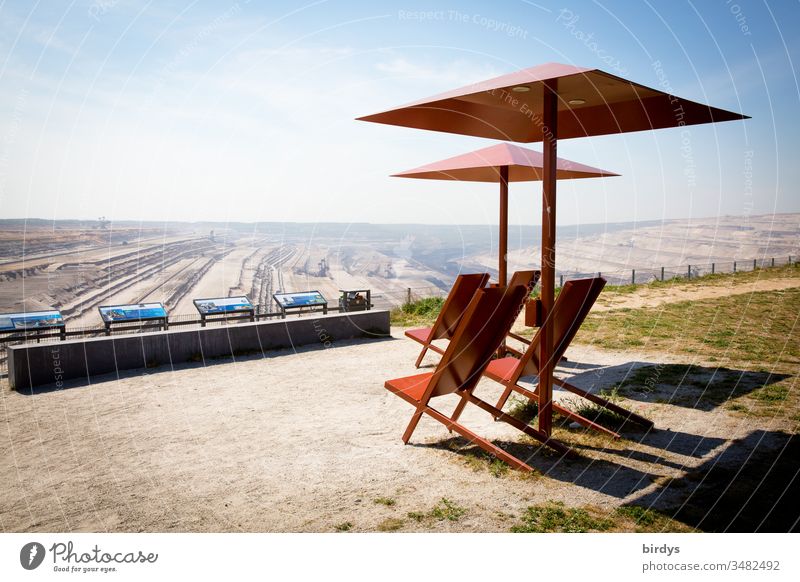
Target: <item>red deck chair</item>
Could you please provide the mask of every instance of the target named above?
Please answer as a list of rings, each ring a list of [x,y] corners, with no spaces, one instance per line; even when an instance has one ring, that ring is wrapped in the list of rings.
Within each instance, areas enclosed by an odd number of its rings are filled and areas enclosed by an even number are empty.
[[[559,361],[568,347],[606,283],[605,279],[598,277],[568,281],[563,286],[553,307],[554,327],[554,361]],[[537,393],[522,387],[518,384],[520,376],[539,375],[540,334],[539,330],[521,358],[507,357],[494,360],[487,367],[484,373],[488,377],[504,385],[505,389],[496,406],[498,409],[502,409],[511,393],[515,391],[533,400],[538,398]],[[628,420],[650,429],[654,423],[599,396],[576,387],[554,376],[553,383],[569,391],[623,416]],[[618,438],[619,434],[593,422],[553,402],[553,409],[564,416],[582,425]],[[457,408],[453,415],[452,420],[456,421],[461,411]]]
[[[422,344],[423,347],[414,366],[419,367],[428,349],[440,354],[445,353],[442,349],[431,343],[435,340],[451,338],[463,314],[477,290],[483,288],[489,279],[489,273],[459,275],[446,299],[436,320],[432,327],[412,329],[405,332],[407,337]]]
[[[385,387],[414,406],[416,409],[402,437],[404,443],[408,443],[422,415],[426,414],[508,464],[517,469],[531,471],[532,467],[443,414],[430,405],[431,399],[453,393],[461,397],[459,404],[473,403],[499,420],[508,423],[528,435],[565,454],[572,453],[566,446],[475,396],[473,392],[484,370],[503,340],[518,314],[527,291],[523,286],[482,289],[475,293],[457,327],[446,350],[435,371],[386,381]]]
[[[442,349],[432,343],[435,339],[450,339],[464,311],[477,290],[484,287],[489,278],[489,274],[472,274],[468,275],[459,275],[433,326],[428,328],[422,328],[407,330],[404,335],[420,343],[423,347],[415,363],[415,367],[419,367],[428,349],[440,354],[445,353]],[[508,288],[512,288],[517,285],[525,285],[531,292],[540,278],[541,271],[515,271]]]

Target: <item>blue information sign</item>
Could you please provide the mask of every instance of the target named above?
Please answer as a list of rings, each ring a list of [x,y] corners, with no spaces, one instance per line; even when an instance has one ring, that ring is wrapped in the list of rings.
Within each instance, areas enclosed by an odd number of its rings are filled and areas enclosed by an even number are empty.
[[[239,296],[237,297],[198,299],[192,300],[200,314],[205,315],[220,314],[234,312],[249,312],[255,310],[249,299],[245,296]]]
[[[63,318],[60,312],[55,310],[51,311],[43,311],[22,313],[0,314],[0,331],[20,331],[41,329],[46,328],[61,327],[65,326]]]
[[[167,313],[165,307],[160,303],[143,303],[141,304],[120,305],[112,306],[102,306],[98,307],[102,320],[107,323],[133,321],[138,321],[167,318]]]
[[[280,307],[284,309],[312,306],[318,306],[327,305],[327,301],[319,291],[306,291],[308,292],[288,293],[279,293],[273,294],[273,297]]]

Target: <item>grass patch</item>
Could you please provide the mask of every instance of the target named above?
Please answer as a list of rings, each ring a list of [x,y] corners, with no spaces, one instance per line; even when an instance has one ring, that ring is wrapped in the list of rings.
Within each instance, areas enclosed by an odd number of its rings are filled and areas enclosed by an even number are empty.
[[[590,314],[576,337],[576,341],[610,349],[624,349],[631,346],[645,346],[651,350],[685,354],[699,353],[707,357],[766,365],[772,370],[774,364],[787,363],[796,364],[800,358],[800,342],[790,340],[794,335],[793,325],[800,307],[800,287],[776,291],[754,292],[711,299],[670,303],[654,308],[615,310]]]
[[[381,522],[377,527],[378,531],[385,532],[389,532],[396,531],[400,529],[404,526],[405,522],[404,520],[397,518],[389,518]]]
[[[633,371],[619,387],[620,393],[629,396],[667,390],[666,401],[675,404],[690,405],[692,399],[699,403],[719,405],[744,395],[753,401],[749,414],[762,416],[788,413],[788,417],[800,410],[800,399],[790,388],[800,362],[800,344],[795,327],[800,305],[800,286],[782,290],[755,292],[709,299],[664,304],[656,308],[630,309],[591,313],[576,336],[576,343],[589,343],[602,348],[622,351],[632,348],[688,356],[714,362],[717,368],[668,364],[641,368]],[[775,270],[790,272],[796,276],[800,269],[794,266]],[[663,399],[665,394],[655,394]]]
[[[538,402],[523,398],[512,396],[511,399],[511,404],[507,414],[526,424],[530,424],[538,415]]]
[[[431,517],[441,521],[445,520],[452,521],[457,521],[465,514],[467,510],[451,501],[446,498],[442,498],[436,506],[430,512]]]
[[[510,470],[510,466],[500,459],[482,451],[478,452],[470,451],[465,451],[466,457],[466,464],[476,472],[486,470],[495,477],[498,478],[506,476]]]
[[[467,513],[466,508],[459,506],[454,502],[446,498],[442,498],[429,512],[410,512],[406,515],[419,523],[428,522],[435,520],[440,521],[457,521]]]
[[[528,507],[522,517],[521,522],[511,528],[513,533],[549,533],[553,532],[566,533],[580,533],[593,531],[598,532],[607,531],[615,525],[613,521],[585,508],[566,508],[562,502],[549,502],[545,504]]]
[[[656,401],[705,409],[709,409],[724,404],[730,410],[761,415],[775,412],[775,407],[769,406],[781,404],[789,398],[790,392],[787,383],[790,376],[786,374],[774,374],[763,371],[749,371],[678,364],[661,364],[653,366],[644,366],[631,371],[625,379],[615,386],[615,390],[632,398],[651,393],[659,397]],[[751,409],[742,402],[730,402],[745,397],[755,400],[758,410]]]
[[[588,506],[573,508],[566,507],[562,502],[548,502],[542,505],[528,507],[519,522],[510,529],[515,533],[577,533],[614,531],[619,532],[678,532],[691,531],[691,528],[656,510],[633,505],[618,507],[611,511],[604,511],[597,508]]]
[[[373,500],[375,504],[386,505],[384,506],[390,507],[395,505],[396,504],[396,500],[392,498],[382,497],[380,497]]]
[[[391,324],[404,327],[432,325],[435,321],[443,305],[445,299],[442,297],[427,297],[407,303],[391,311],[390,316]]]
[[[566,398],[563,402],[564,406],[579,415],[595,423],[605,427],[615,432],[619,432],[623,427],[628,428],[638,427],[641,431],[641,427],[633,423],[629,423],[625,417],[615,412],[594,403],[580,399]],[[565,419],[566,422],[573,422],[569,419]],[[582,425],[580,429],[585,429]]]
[[[616,523],[616,529],[626,531],[632,529],[636,532],[664,532],[687,531],[690,529],[660,511],[635,505],[617,507],[614,516]]]
[[[775,403],[784,401],[788,398],[789,394],[788,386],[777,384],[773,384],[771,385],[766,385],[757,391],[753,392],[752,397],[757,400],[764,402]]]
[[[335,531],[340,532],[346,532],[351,530],[353,526],[354,525],[350,522],[345,522],[334,526]]]

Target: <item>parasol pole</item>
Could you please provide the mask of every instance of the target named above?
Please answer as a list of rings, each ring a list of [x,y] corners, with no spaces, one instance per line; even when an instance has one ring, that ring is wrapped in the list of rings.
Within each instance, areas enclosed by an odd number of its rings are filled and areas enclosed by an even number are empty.
[[[552,310],[554,302],[555,276],[556,201],[557,137],[557,78],[543,82],[543,110],[541,131],[543,135],[543,174],[542,191],[543,195],[542,216],[541,296],[543,321],[541,332],[540,365],[538,396],[538,429],[549,437],[552,431],[552,380],[554,367],[553,356],[553,325]]]
[[[508,185],[509,167],[506,165],[500,167],[500,205],[499,228],[499,267],[498,282],[501,287],[507,287],[507,255],[508,233]]]

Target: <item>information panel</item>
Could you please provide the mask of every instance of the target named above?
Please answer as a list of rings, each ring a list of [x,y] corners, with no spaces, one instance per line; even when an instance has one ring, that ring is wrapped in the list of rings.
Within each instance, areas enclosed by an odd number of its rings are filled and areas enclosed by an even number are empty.
[[[250,312],[255,309],[249,299],[245,296],[238,296],[238,297],[195,299],[193,301],[196,308],[201,315],[210,315],[234,312]]]
[[[64,320],[60,312],[54,310],[52,311],[43,311],[22,313],[0,314],[0,331],[6,332],[32,330],[59,327],[64,327]]]
[[[286,293],[277,293],[272,295],[277,304],[283,309],[318,306],[327,306],[327,301],[319,291],[306,291],[308,292]]]
[[[140,304],[121,305],[111,306],[102,306],[98,307],[102,320],[107,323],[138,321],[158,319],[163,319],[167,318],[167,313],[165,307],[160,303],[144,303]]]

